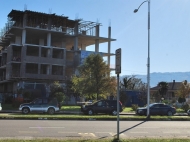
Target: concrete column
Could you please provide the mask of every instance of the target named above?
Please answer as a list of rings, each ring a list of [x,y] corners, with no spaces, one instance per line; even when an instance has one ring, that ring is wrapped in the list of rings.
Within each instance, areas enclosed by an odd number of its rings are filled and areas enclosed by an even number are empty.
[[[41,47],[39,47],[39,57],[41,57]]]
[[[63,76],[65,80],[65,66],[63,66]]]
[[[48,19],[48,25],[47,26],[48,30],[51,30],[52,22],[52,20],[50,16]]]
[[[74,43],[74,51],[78,50],[78,21],[75,21],[75,25],[74,32],[75,36]]]
[[[49,74],[52,75],[52,65],[49,65]]]
[[[47,53],[48,51],[48,53],[47,57],[50,58],[52,57],[52,50],[50,49],[48,49]]]
[[[22,31],[22,44],[23,46],[26,42],[26,30],[24,28]]]
[[[51,46],[51,33],[48,33],[47,36],[47,46]]]
[[[110,42],[111,36],[111,27],[109,25],[108,30],[108,39],[109,37],[108,46],[108,65],[110,68],[110,56],[111,44],[111,40]]]
[[[25,13],[23,17],[23,21],[22,25],[23,23],[23,27],[24,29],[26,25],[27,27],[27,21],[26,23],[27,19],[27,14]]]
[[[50,66],[48,65],[46,69],[46,72],[49,76],[50,72]]]
[[[97,23],[96,28],[96,35],[97,39],[95,41],[95,52],[99,52],[99,25]]]

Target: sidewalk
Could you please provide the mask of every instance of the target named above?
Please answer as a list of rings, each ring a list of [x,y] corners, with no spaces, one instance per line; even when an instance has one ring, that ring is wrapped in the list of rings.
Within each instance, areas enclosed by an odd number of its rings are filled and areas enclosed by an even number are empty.
[[[65,111],[61,110],[61,111],[55,113],[58,114],[84,114],[82,112],[76,111]],[[23,113],[21,111],[17,110],[1,110],[0,113]],[[135,112],[121,112],[120,115],[136,115]],[[188,114],[186,113],[178,113],[174,114],[174,116],[188,116]]]
[[[76,111],[64,111],[62,110],[58,112],[54,112],[57,114],[84,114],[82,112]],[[17,110],[4,110],[0,111],[0,113],[23,113],[21,111]],[[135,113],[129,112],[131,113],[121,112],[120,115],[135,115]]]

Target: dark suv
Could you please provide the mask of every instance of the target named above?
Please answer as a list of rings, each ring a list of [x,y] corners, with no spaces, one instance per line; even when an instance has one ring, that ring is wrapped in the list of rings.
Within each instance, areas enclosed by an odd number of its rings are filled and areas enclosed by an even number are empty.
[[[59,111],[59,104],[56,98],[38,98],[33,101],[29,103],[25,103],[20,105],[19,110],[22,111],[23,114],[28,114],[30,112],[42,112],[40,113],[46,112],[50,114],[54,114],[57,111]]]
[[[88,105],[82,105],[81,107],[81,111],[85,114],[94,115],[92,114],[101,113],[105,113],[113,115],[117,115],[117,100],[100,100],[92,104]],[[119,112],[122,112],[122,105],[120,101],[119,102]]]

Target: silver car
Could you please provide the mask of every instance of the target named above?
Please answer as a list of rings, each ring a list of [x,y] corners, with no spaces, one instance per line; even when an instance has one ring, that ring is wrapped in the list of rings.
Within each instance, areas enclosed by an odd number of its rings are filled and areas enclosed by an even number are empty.
[[[23,114],[27,114],[31,112],[39,112],[41,113],[46,112],[50,114],[54,114],[57,110],[58,112],[60,107],[58,102],[56,98],[38,98],[33,101],[29,103],[25,103],[20,105],[19,110],[22,111]]]

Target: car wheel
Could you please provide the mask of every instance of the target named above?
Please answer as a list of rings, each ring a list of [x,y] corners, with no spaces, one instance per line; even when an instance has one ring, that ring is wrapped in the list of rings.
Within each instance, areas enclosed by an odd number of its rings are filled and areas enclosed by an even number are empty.
[[[55,113],[55,112],[54,108],[49,108],[48,111],[49,114],[51,115]]]
[[[111,114],[113,115],[117,115],[117,111],[116,110],[112,110]]]
[[[26,107],[22,109],[22,113],[24,114],[28,114],[30,112],[29,108],[26,108]]]
[[[88,110],[88,115],[93,115],[93,110],[91,109]]]
[[[167,114],[168,116],[172,116],[174,114],[170,111],[168,111]]]

